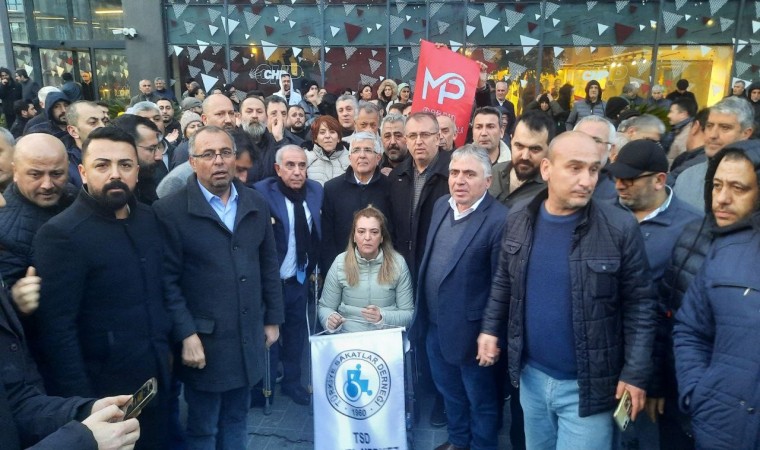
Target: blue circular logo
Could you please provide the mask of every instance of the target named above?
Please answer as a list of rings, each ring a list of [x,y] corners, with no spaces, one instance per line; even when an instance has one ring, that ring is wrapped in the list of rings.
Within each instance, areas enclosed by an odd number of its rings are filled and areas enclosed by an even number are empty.
[[[391,382],[391,376],[389,368],[384,359],[374,352],[363,350],[348,350],[340,353],[335,357],[329,366],[326,383],[326,393],[328,400],[334,409],[345,416],[359,420],[367,419],[378,412],[385,404],[390,394]]]

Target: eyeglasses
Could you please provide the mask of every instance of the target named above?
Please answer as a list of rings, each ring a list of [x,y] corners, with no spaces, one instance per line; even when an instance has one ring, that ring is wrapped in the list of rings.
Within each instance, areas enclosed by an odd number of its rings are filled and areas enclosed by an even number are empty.
[[[149,151],[152,153],[154,153],[158,151],[163,151],[163,150],[162,146],[158,145],[148,146],[138,145],[138,147]]]
[[[406,136],[407,139],[411,141],[416,141],[418,137],[424,140],[428,140],[429,139],[433,136],[437,136],[440,134],[437,132],[422,132],[418,133],[408,133]]]
[[[227,160],[232,158],[235,156],[235,152],[230,149],[226,149],[218,152],[207,151],[200,154],[193,154],[192,156],[200,159],[207,162],[215,161],[217,156],[221,156],[222,160]]]
[[[361,148],[354,148],[350,150],[350,154],[354,155],[355,154],[371,154],[376,152],[373,148],[363,148],[359,147]]]
[[[635,177],[622,179],[624,178],[617,178],[617,181],[621,182],[624,186],[628,187],[633,185],[634,184],[636,180],[653,176],[657,175],[657,173],[645,173]]]

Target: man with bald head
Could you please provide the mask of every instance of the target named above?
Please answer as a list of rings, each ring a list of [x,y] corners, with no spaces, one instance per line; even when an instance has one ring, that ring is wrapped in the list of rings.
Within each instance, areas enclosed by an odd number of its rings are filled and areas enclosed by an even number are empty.
[[[440,146],[442,150],[450,152],[454,150],[455,146],[454,142],[458,134],[458,130],[454,121],[452,118],[446,115],[440,115],[436,117],[440,130]]]
[[[204,125],[212,125],[223,129],[228,132],[233,132],[236,128],[236,114],[231,100],[226,96],[222,94],[212,94],[205,99],[202,106],[203,111],[201,115],[201,120]],[[175,149],[171,161],[170,170],[189,159],[188,143],[186,140]]]
[[[74,199],[73,187],[67,185],[68,160],[66,151],[60,140],[51,135],[42,133],[34,133],[21,138],[16,145],[12,161],[13,181],[3,194],[7,202],[6,206],[0,209],[0,227],[3,231],[0,235],[0,275],[6,286],[10,286],[23,276],[32,262],[32,241],[37,231],[43,224],[70,204]]]
[[[554,448],[558,445],[569,448],[612,448],[613,437],[612,411],[625,391],[631,396],[633,421],[644,408],[646,389],[653,369],[651,356],[656,324],[656,304],[642,236],[634,217],[629,213],[592,197],[604,156],[597,148],[592,137],[582,132],[573,131],[561,134],[550,143],[547,156],[541,161],[540,172],[547,187],[529,202],[514,207],[507,217],[498,267],[492,283],[490,297],[483,316],[482,332],[478,339],[478,359],[481,365],[492,365],[499,357],[499,346],[506,352],[510,382],[520,388],[520,402],[523,407],[527,448]],[[505,327],[510,338],[508,342],[499,342]]]

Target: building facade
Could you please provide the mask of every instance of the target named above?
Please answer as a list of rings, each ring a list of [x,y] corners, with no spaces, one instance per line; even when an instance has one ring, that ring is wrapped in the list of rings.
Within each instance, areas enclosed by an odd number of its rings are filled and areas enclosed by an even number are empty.
[[[679,78],[688,79],[700,105],[712,104],[727,94],[734,80],[760,80],[760,1],[746,0],[597,0],[482,1],[466,0],[178,0],[161,2],[154,0],[0,0],[5,16],[0,16],[7,65],[26,68],[43,84],[60,84],[60,73],[91,71],[101,98],[124,98],[136,91],[139,79],[160,76],[173,80],[178,92],[183,79],[191,76],[208,91],[231,82],[239,91],[259,90],[267,94],[277,90],[278,75],[283,71],[290,73],[297,88],[301,78],[311,78],[331,92],[377,85],[385,77],[414,84],[420,39],[445,43],[451,48],[488,64],[494,79],[509,81],[511,99],[517,103],[568,82],[574,86],[578,96],[589,79],[599,80],[607,97],[618,95],[625,82],[640,82],[644,95],[652,84],[661,84],[670,92]]]

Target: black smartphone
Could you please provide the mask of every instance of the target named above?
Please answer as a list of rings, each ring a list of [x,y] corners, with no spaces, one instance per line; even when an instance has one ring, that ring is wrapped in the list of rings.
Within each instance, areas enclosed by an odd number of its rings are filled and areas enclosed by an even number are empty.
[[[145,406],[154,398],[157,393],[157,382],[156,378],[151,378],[136,392],[134,394],[128,403],[124,407],[125,416],[124,420],[126,420],[137,417]]]

